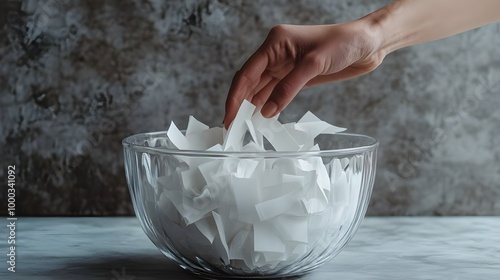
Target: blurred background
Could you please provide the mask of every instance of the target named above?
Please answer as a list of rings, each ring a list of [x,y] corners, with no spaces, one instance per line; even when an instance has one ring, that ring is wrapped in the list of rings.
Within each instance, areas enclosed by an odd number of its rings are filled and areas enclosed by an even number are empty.
[[[270,28],[277,24],[326,24],[354,20],[389,3],[390,1],[324,1],[238,1],[220,0],[190,1],[130,0],[1,0],[0,5],[0,156],[1,160],[0,181],[6,182],[7,165],[17,165],[17,214],[33,216],[55,215],[59,216],[132,215],[133,211],[124,175],[121,139],[132,134],[166,129],[171,121],[185,128],[189,114],[212,126],[221,125],[226,95],[233,75],[265,38]],[[500,54],[500,24],[494,24],[450,38],[404,49],[391,54],[377,70],[360,78],[303,90],[282,115],[283,121],[293,121],[309,110],[330,123],[345,127],[351,132],[371,135],[380,141],[377,176],[368,215],[500,215]],[[0,214],[6,215],[6,187],[1,187]]]

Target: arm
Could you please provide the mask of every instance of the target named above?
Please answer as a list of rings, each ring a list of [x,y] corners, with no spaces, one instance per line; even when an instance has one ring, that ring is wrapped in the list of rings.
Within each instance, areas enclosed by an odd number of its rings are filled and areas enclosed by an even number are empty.
[[[282,111],[303,87],[332,82],[351,78],[368,73],[378,67],[386,55],[400,48],[441,38],[459,33],[500,20],[500,0],[399,0],[360,19],[342,24],[310,26],[279,25],[273,28],[264,42],[235,75],[226,102],[226,114],[223,121],[226,127],[231,123],[242,101],[246,99],[254,103],[264,116],[271,117]]]
[[[439,39],[467,31],[500,20],[500,1],[496,0],[480,0],[476,1],[464,0],[399,0],[361,19],[368,21],[367,25],[373,25],[377,29],[382,39],[380,50],[386,54],[404,47]]]

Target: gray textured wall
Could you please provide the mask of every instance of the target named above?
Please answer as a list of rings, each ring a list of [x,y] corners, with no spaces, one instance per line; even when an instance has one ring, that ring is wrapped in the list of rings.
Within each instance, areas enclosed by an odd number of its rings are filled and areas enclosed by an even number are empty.
[[[184,127],[190,114],[211,125],[219,125],[222,120],[225,97],[233,74],[265,37],[269,28],[278,23],[305,24],[322,24],[352,20],[384,5],[389,1],[155,1],[151,0],[99,1],[28,1],[2,0],[1,4],[0,69],[0,127],[1,182],[5,182],[7,164],[17,164],[18,215],[119,215],[132,213],[123,170],[121,139],[130,134],[166,129],[172,119]],[[500,214],[500,47],[500,24],[495,24],[454,37],[398,51],[388,57],[379,69],[361,78],[304,90],[282,115],[290,120],[310,109],[324,119],[358,133],[372,135],[380,140],[379,169],[369,212],[373,215],[463,215]],[[5,213],[6,192],[2,190],[0,208]]]

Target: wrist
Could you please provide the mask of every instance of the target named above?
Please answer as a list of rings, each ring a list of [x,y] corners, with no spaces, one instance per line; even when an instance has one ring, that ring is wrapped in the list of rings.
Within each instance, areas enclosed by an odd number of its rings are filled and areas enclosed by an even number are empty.
[[[402,47],[400,45],[402,40],[398,24],[394,24],[400,11],[403,1],[396,1],[391,4],[373,12],[358,20],[364,27],[365,32],[370,40],[374,42],[376,47],[374,51],[378,56],[384,57],[388,54]]]
[[[374,58],[378,60],[382,61],[389,52],[385,42],[382,25],[380,21],[382,15],[376,15],[370,14],[353,22],[357,25],[358,33],[365,43],[364,45],[367,46],[365,53],[365,58]]]

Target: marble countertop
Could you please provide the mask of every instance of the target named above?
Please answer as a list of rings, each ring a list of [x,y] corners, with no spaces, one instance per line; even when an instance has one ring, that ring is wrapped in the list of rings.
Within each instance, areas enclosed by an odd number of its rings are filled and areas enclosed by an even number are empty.
[[[500,279],[500,217],[367,217],[353,239],[338,256],[320,268],[300,279],[306,280],[339,279],[430,279],[451,280],[474,279]],[[179,268],[160,253],[143,232],[136,217],[104,218],[21,218],[17,219],[16,236],[16,273],[7,272],[5,248],[6,241],[2,241],[2,268],[0,272],[0,279],[110,279],[117,280],[168,279],[199,279]],[[1,226],[0,235],[7,241],[7,227]]]

